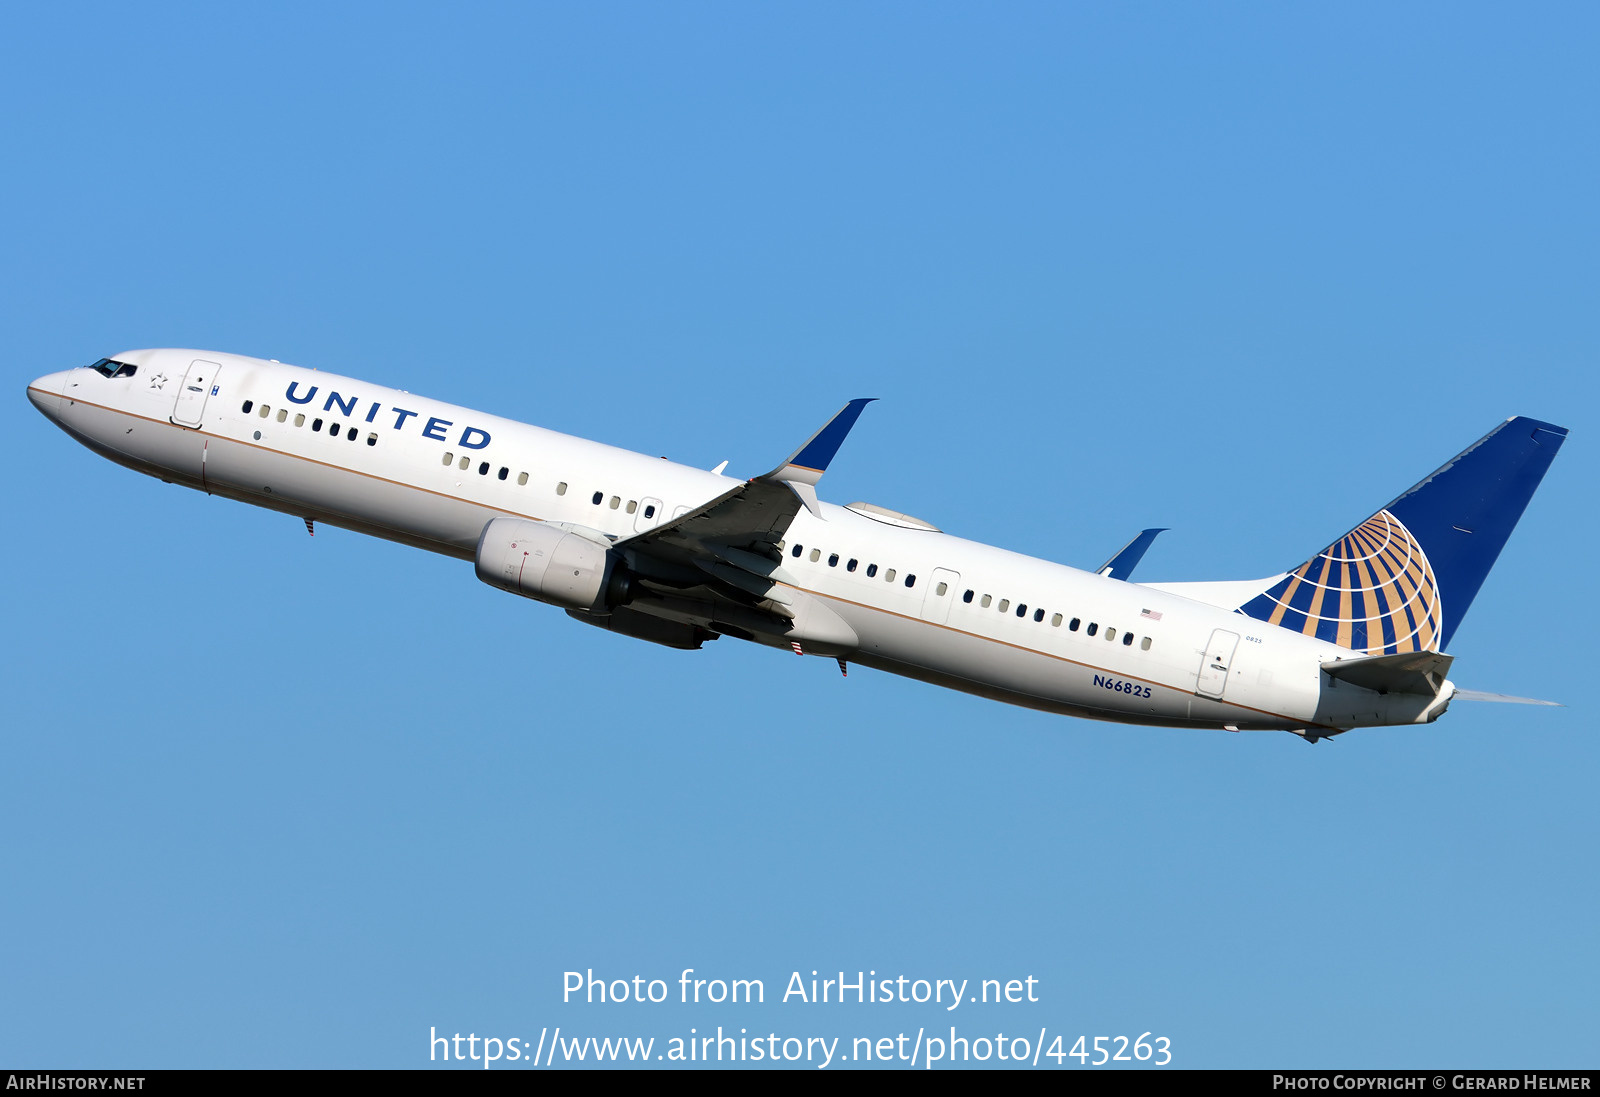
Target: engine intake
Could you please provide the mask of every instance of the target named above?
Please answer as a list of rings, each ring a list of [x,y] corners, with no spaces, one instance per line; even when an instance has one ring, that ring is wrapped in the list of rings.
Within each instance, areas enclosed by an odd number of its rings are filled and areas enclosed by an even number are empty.
[[[475,556],[476,575],[487,584],[515,594],[586,613],[600,613],[627,600],[627,577],[618,566],[616,554],[598,542],[543,521],[501,517],[488,522],[481,533]]]

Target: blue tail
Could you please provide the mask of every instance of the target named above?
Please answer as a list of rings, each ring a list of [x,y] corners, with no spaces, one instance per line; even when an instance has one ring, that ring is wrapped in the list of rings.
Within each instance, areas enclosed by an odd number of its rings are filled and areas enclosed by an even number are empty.
[[[1503,423],[1356,528],[1239,608],[1248,616],[1373,655],[1444,650],[1568,433],[1566,428],[1518,416]]]

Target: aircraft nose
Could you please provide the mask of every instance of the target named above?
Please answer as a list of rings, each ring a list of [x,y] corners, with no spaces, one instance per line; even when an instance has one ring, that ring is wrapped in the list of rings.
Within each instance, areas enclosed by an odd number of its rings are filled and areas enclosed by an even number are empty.
[[[29,399],[40,412],[53,420],[59,416],[66,371],[46,374],[29,384],[27,394]]]

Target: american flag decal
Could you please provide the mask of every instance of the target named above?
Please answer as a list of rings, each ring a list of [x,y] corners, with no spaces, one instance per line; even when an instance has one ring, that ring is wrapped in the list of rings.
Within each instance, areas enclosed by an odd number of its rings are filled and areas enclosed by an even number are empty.
[[[1160,621],[1163,615],[1161,612],[1153,611],[1149,609],[1141,609],[1141,617],[1156,621]]]

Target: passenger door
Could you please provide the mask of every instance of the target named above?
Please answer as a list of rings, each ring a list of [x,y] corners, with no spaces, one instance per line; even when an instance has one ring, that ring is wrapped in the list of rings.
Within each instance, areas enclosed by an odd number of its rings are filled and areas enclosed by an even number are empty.
[[[1203,655],[1197,678],[1196,693],[1220,699],[1223,695],[1239,639],[1238,634],[1220,628],[1214,630]]]
[[[216,389],[220,366],[215,363],[203,360],[194,360],[179,388],[171,418],[172,422],[182,426],[196,428],[201,425],[204,409],[209,395]]]

